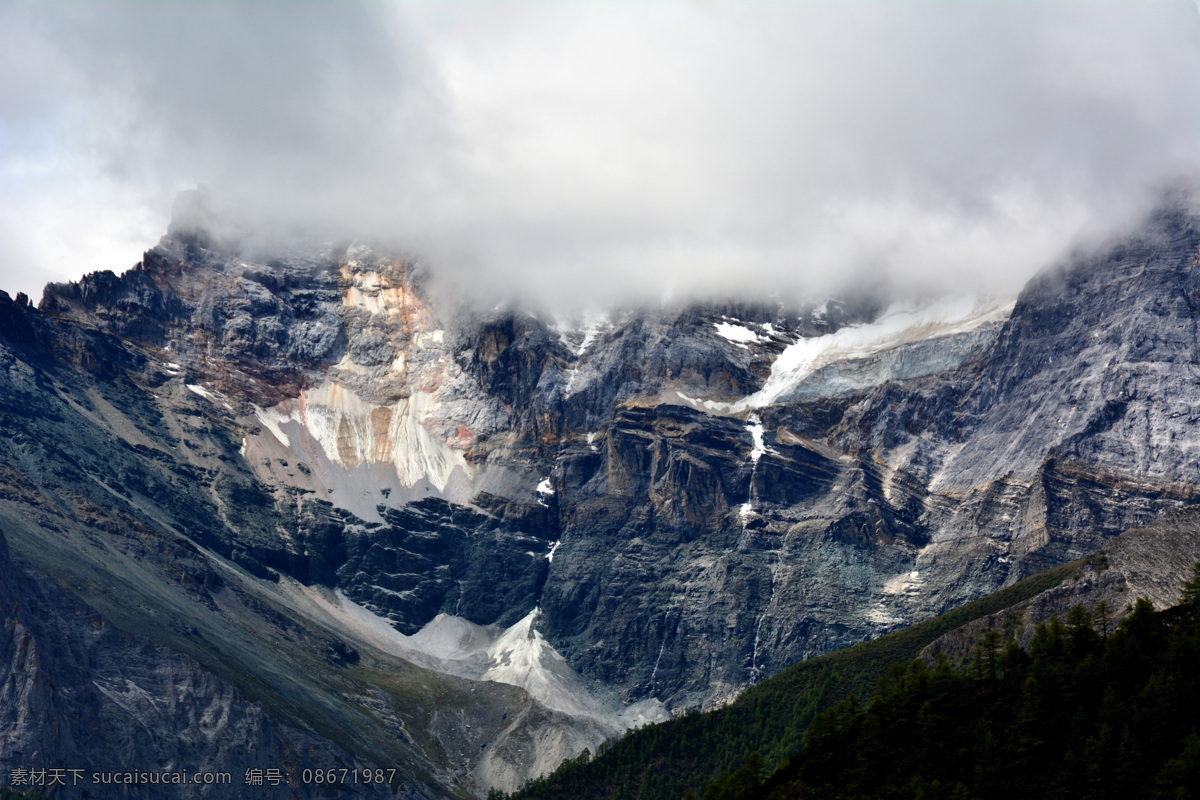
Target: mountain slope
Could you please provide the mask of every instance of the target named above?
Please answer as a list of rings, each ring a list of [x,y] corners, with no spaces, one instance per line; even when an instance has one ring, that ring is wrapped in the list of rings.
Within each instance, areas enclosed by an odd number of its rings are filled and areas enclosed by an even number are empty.
[[[1156,614],[1148,602],[1140,599],[1134,611],[1115,632],[1103,634],[1093,629],[1094,617],[1080,607],[1066,621],[1040,626],[1027,651],[1012,643],[998,657],[984,652],[980,666],[969,674],[956,673],[944,663],[932,671],[919,661],[894,671],[881,685],[867,710],[844,704],[815,723],[804,754],[759,787],[751,775],[736,775],[705,795],[709,800],[922,796],[1028,797],[1171,798],[1192,796],[1200,786],[1200,741],[1194,724],[1200,693],[1196,678],[1200,638],[1195,606],[1178,606]]]
[[[474,787],[472,771],[485,762],[522,780],[538,759],[552,758],[557,748],[598,741],[619,731],[619,723],[580,722],[531,700],[521,689],[416,666],[418,647],[397,655],[390,641],[347,627],[342,609],[350,605],[328,591],[315,593],[253,558],[291,567],[271,547],[279,530],[262,547],[263,516],[274,510],[238,463],[236,441],[221,408],[181,384],[163,390],[164,370],[146,367],[144,353],[104,334],[54,322],[9,302],[7,336],[5,381],[0,410],[6,429],[17,432],[3,443],[9,456],[0,519],[11,543],[40,569],[76,592],[122,630],[186,654],[264,706],[275,719],[339,743],[364,762],[391,769],[423,796],[446,796],[459,787]],[[330,504],[314,501],[293,511],[291,532],[322,534],[342,519]],[[503,747],[507,739],[529,737],[529,728],[565,736],[562,745]],[[113,756],[100,741],[92,761]],[[323,766],[318,750],[300,768]],[[140,655],[152,666],[156,656],[145,650]],[[68,755],[49,748],[47,758]]]
[[[796,664],[749,689],[730,705],[702,714],[690,714],[668,722],[634,731],[618,742],[602,747],[594,760],[582,759],[566,763],[555,772],[513,793],[512,798],[679,798],[689,791],[700,792],[711,781],[742,766],[753,751],[765,754],[767,764],[775,764],[798,751],[815,716],[853,694],[866,697],[894,663],[906,663],[949,631],[1034,596],[1068,578],[1077,565],[1070,564],[1048,570],[945,615],[831,654]]]
[[[316,797],[320,789],[302,782],[299,771],[316,762],[327,768],[355,770],[368,767],[341,748],[306,730],[274,721],[262,704],[248,701],[231,685],[189,659],[128,635],[30,567],[14,563],[0,533],[0,665],[0,763],[6,764],[6,781],[46,789],[45,770],[62,769],[64,783],[54,788],[54,797],[95,797],[112,778],[94,779],[94,774],[137,770],[192,774],[208,781],[223,773],[215,784],[130,787],[130,796],[179,797],[231,797],[231,787],[243,787],[247,770],[272,771],[283,779],[254,789],[267,797]],[[384,787],[355,786],[347,790],[351,796],[392,796]],[[403,796],[414,796],[412,786],[399,787]],[[21,781],[16,770],[25,770],[29,782]],[[40,780],[28,774],[36,769],[42,772]]]

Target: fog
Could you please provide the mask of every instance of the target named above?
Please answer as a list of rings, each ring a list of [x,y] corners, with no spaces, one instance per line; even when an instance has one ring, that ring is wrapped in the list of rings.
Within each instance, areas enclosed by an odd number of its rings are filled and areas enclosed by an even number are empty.
[[[436,273],[487,298],[515,296],[563,307],[698,295],[817,295],[848,283],[920,291],[1015,291],[1033,272],[1077,246],[1122,230],[1143,214],[1165,182],[1194,181],[1200,156],[1200,15],[1192,4],[830,3],[545,4],[541,3],[343,4],[5,4],[0,13],[0,288],[39,296],[42,284],[99,269],[126,270],[165,232],[177,192],[203,185],[221,217],[253,230],[291,230],[384,242],[420,258]]]

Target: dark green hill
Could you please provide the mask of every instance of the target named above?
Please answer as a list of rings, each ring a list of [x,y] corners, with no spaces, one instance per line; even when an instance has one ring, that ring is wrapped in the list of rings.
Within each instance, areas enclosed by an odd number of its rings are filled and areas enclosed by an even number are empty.
[[[1039,627],[1027,651],[1012,641],[1001,650],[999,635],[988,636],[971,669],[957,672],[944,659],[932,670],[922,660],[894,666],[866,708],[853,698],[818,717],[811,727],[805,751],[763,783],[753,770],[744,768],[710,785],[704,800],[880,800],[904,798],[1000,800],[1004,798],[1138,798],[1173,800],[1200,796],[1200,579],[1194,583],[1191,604],[1158,612],[1142,597],[1115,633],[1103,635],[1104,625],[1081,605],[1072,609],[1065,623],[1056,619]]]

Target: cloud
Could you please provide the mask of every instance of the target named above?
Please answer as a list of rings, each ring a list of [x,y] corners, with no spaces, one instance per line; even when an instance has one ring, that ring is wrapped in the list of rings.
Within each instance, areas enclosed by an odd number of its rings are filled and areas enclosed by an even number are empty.
[[[11,5],[0,11],[0,73],[9,76],[0,88],[0,202],[5,206],[0,252],[5,287],[36,293],[36,283],[101,267],[124,269],[163,232],[174,193],[204,183],[247,225],[284,224],[393,241],[419,254],[436,272],[489,297],[509,293],[559,305],[688,294],[819,292],[850,279],[900,287],[1009,290],[1085,236],[1096,236],[1138,216],[1164,181],[1195,176],[1200,138],[1200,18],[1192,4],[631,4],[266,4]]]

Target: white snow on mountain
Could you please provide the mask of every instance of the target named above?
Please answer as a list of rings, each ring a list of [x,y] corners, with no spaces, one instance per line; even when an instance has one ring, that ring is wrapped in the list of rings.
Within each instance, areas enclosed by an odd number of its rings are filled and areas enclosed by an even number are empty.
[[[613,698],[599,698],[533,626],[539,612],[537,607],[509,628],[479,625],[455,616],[441,613],[411,637],[397,632],[388,621],[346,597],[340,590],[332,593],[318,587],[307,587],[285,577],[277,587],[298,607],[314,618],[336,624],[346,635],[429,669],[474,680],[494,681],[521,687],[546,708],[595,722],[615,734],[629,727],[630,720],[661,721],[671,716],[657,700],[645,701],[628,708]]]
[[[720,322],[712,324],[719,335],[727,340],[737,344],[758,343],[768,338],[757,333],[744,325],[727,322]]]
[[[772,364],[771,372],[762,389],[730,406],[734,413],[797,399],[803,384],[824,378],[820,387],[813,387],[812,394],[834,395],[871,386],[892,378],[909,378],[955,367],[965,352],[959,347],[920,346],[939,342],[952,345],[951,338],[976,331],[987,325],[997,326],[1009,317],[1015,300],[983,301],[972,298],[953,298],[920,305],[895,304],[872,323],[847,326],[827,335],[800,339],[785,349]],[[855,365],[832,375],[818,375],[826,368],[839,365]]]
[[[677,402],[716,415],[738,415],[775,404],[839,396],[873,387],[889,380],[905,380],[954,368],[976,356],[994,339],[1014,308],[1015,299],[952,298],[922,303],[895,304],[871,323],[850,325],[823,336],[799,338],[778,355],[761,390],[735,401],[691,396],[675,388],[664,395],[664,402]],[[764,342],[766,338],[743,326],[721,321],[713,324],[718,333],[741,348],[751,341]],[[776,333],[774,326],[762,325],[768,333]]]

